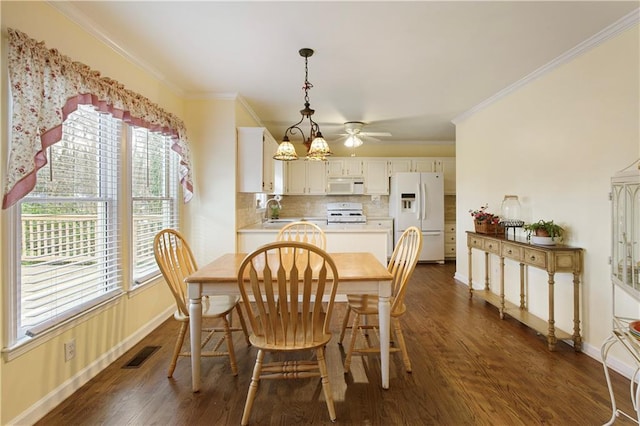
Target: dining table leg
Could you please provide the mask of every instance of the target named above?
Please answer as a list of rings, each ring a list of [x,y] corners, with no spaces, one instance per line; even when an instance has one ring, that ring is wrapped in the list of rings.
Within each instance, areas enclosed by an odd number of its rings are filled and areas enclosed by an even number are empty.
[[[191,365],[192,367],[192,392],[198,392],[200,388],[201,350],[201,334],[202,324],[201,285],[196,283],[189,283],[188,286],[189,306],[190,326]]]
[[[383,389],[389,389],[389,369],[390,347],[390,288],[386,292],[381,288],[379,299],[379,315],[380,337],[381,374],[382,380],[382,385]]]

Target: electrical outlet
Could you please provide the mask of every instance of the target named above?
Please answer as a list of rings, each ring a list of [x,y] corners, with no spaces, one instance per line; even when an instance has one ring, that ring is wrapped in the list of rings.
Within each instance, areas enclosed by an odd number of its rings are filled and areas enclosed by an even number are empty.
[[[75,358],[76,350],[75,339],[72,339],[64,344],[65,358],[65,362],[67,362],[74,358]]]

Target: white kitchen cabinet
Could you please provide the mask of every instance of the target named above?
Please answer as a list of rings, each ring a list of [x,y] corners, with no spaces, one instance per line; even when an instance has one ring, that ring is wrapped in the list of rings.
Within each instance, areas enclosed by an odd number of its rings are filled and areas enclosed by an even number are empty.
[[[327,159],[327,174],[331,177],[363,177],[363,162],[361,158],[341,157]]]
[[[371,252],[383,265],[387,265],[387,239],[386,234],[379,232],[369,232],[355,231],[351,232],[347,229],[339,232],[326,232],[327,244],[327,252]]]
[[[412,168],[412,160],[408,158],[392,158],[388,160],[388,172],[390,177],[393,173],[402,172],[409,172],[413,171]]]
[[[286,173],[286,178],[287,184],[285,190],[285,194],[290,195],[324,195],[326,192],[326,162],[322,161],[309,161],[300,160],[296,161],[291,161],[287,162]]]
[[[444,180],[444,190],[445,194],[455,194],[456,190],[456,166],[455,157],[420,157],[416,158],[388,158],[388,172],[389,176],[398,172],[438,172],[443,174]]]
[[[367,221],[368,225],[374,226],[379,228],[388,230],[387,239],[387,258],[390,258],[392,254],[394,249],[393,235],[393,219],[371,219]]]
[[[416,157],[414,158],[388,158],[389,166],[389,173],[390,175],[397,172],[437,172],[437,164],[438,158],[434,157]]]
[[[363,160],[365,189],[365,194],[372,195],[389,195],[389,185],[388,162],[386,159],[376,159],[371,158]]]
[[[238,165],[238,192],[258,193],[263,192],[282,194],[284,185],[283,165],[281,161],[274,161],[273,157],[279,145],[266,129],[262,127],[238,127],[237,131]]]
[[[443,172],[444,180],[444,194],[456,194],[456,164],[455,157],[444,157],[439,160],[439,171]]]
[[[437,158],[427,157],[422,158],[418,158],[413,160],[412,164],[413,172],[437,172],[438,162]]]
[[[445,259],[456,259],[456,226],[455,222],[445,222],[445,228],[444,232],[445,238]]]
[[[276,241],[277,231],[270,230],[266,230],[263,232],[241,233],[237,233],[237,252],[242,253],[248,253],[253,251],[262,245]]]
[[[326,194],[327,177],[364,177],[365,195],[389,195],[389,176],[397,172],[438,172],[444,175],[444,194],[455,194],[455,186],[456,166],[455,157],[419,157],[415,158],[393,157],[361,157],[357,158],[345,157],[334,157],[325,162],[305,161],[298,161],[286,162],[286,186],[284,193],[288,195],[322,195]],[[277,180],[278,174],[274,173],[274,185],[283,179]]]
[[[332,229],[324,228],[327,241],[327,252],[371,252],[382,264],[386,265],[388,256],[388,242],[387,233],[376,230],[367,231],[360,229],[351,229],[347,228],[339,229]],[[245,253],[250,252],[265,244],[276,240],[278,229],[269,229],[271,230],[244,232],[240,231],[237,234],[237,252]]]

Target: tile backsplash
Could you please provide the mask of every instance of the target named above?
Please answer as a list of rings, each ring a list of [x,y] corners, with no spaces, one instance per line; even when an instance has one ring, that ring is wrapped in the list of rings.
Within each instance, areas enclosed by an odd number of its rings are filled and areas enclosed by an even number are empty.
[[[281,217],[325,217],[327,203],[336,202],[358,202],[363,204],[364,215],[375,218],[389,217],[389,195],[381,195],[377,201],[371,195],[325,196],[284,195],[281,202],[282,208],[280,213]],[[264,215],[264,210],[256,210],[255,194],[249,193],[238,193],[236,209],[238,229],[261,221]],[[445,222],[455,222],[455,195],[445,195]]]

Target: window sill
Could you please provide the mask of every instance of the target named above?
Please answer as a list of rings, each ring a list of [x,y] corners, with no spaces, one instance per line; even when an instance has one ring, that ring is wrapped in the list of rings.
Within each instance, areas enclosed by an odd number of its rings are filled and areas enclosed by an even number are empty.
[[[5,362],[11,361],[27,353],[37,347],[74,328],[78,325],[91,319],[119,304],[124,293],[119,294],[103,303],[75,316],[60,324],[52,327],[51,329],[35,337],[24,337],[11,347],[2,348],[2,355]]]
[[[158,284],[164,282],[164,279],[161,273],[158,272],[158,274],[153,276],[130,289],[127,293],[128,298],[132,298],[136,296],[140,293],[148,289],[153,287]]]

